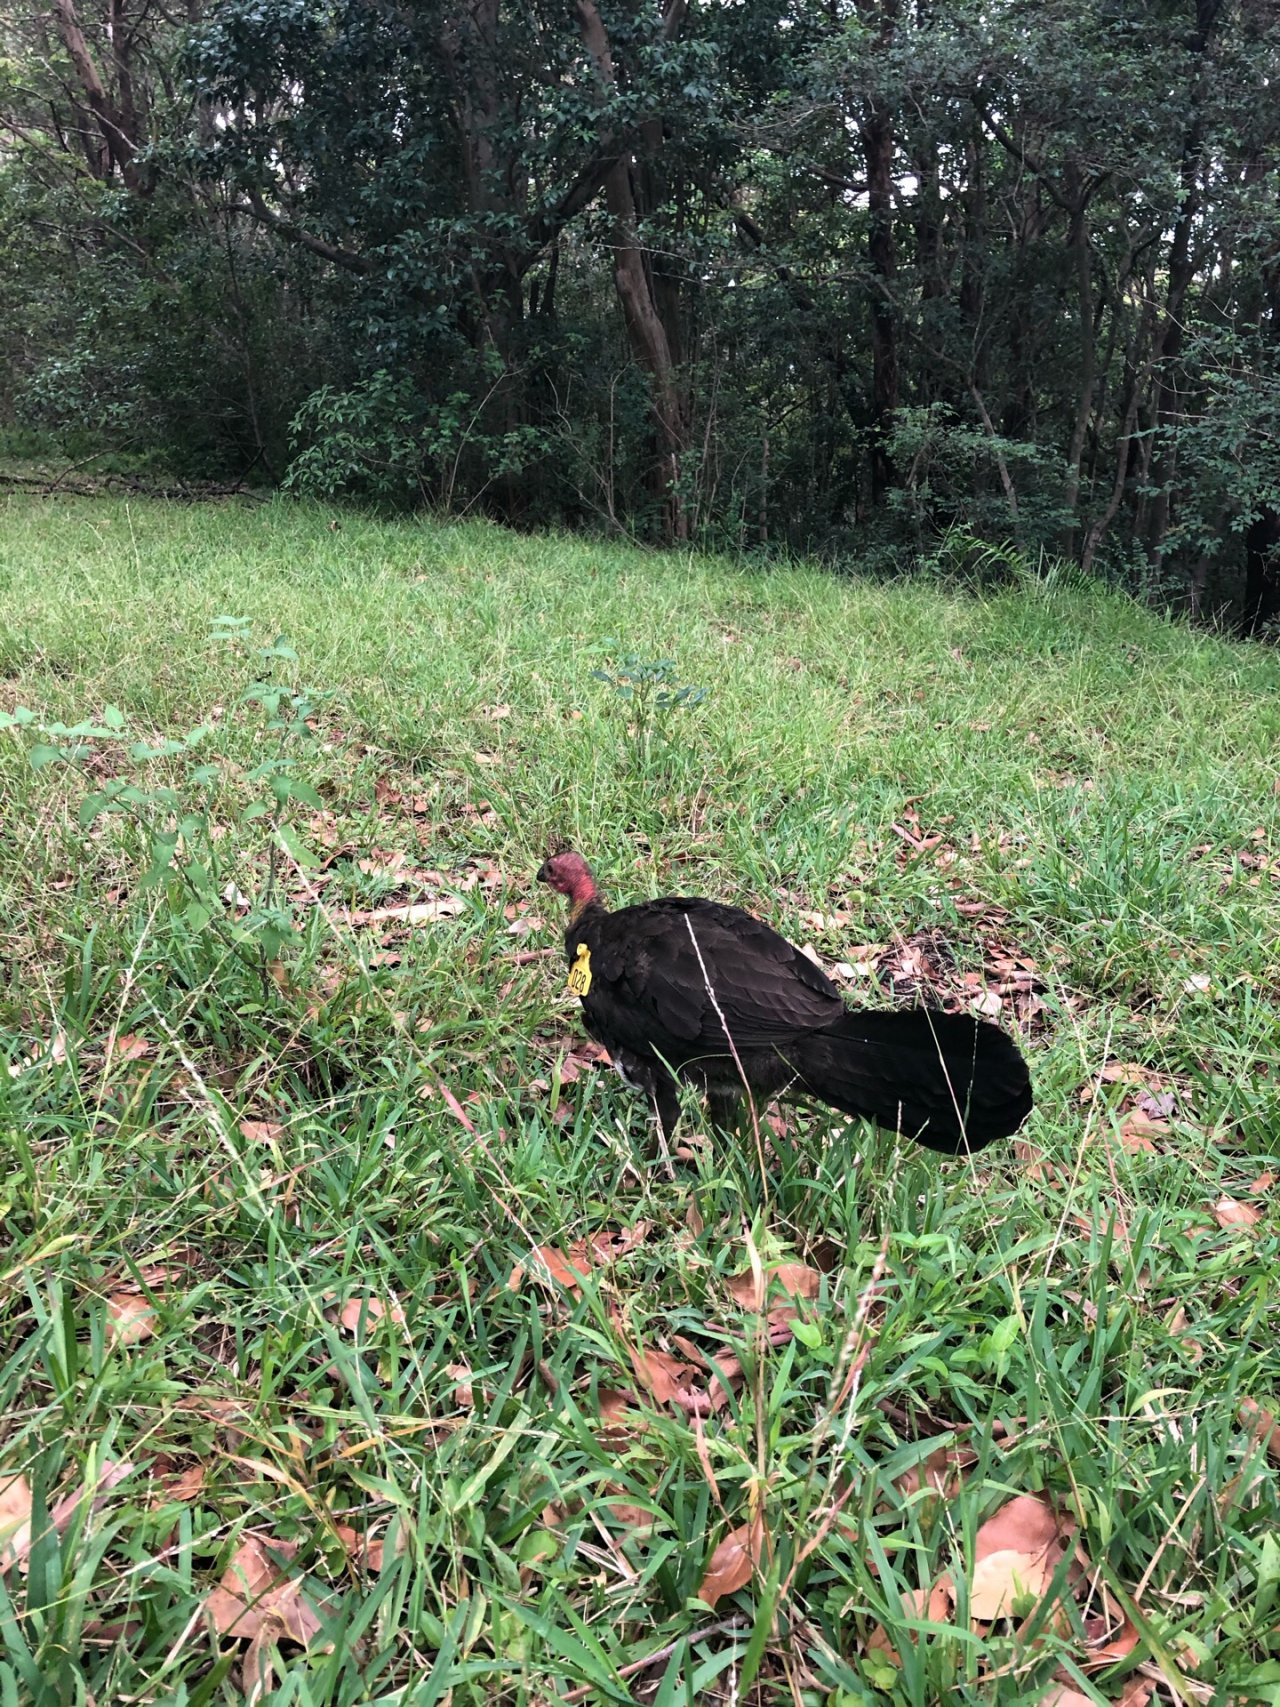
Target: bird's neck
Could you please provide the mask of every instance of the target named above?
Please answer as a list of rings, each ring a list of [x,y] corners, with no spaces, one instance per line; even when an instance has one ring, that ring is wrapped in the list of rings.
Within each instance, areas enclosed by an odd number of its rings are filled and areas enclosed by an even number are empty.
[[[593,886],[590,892],[571,897],[567,919],[567,927],[571,930],[577,926],[586,915],[596,913],[603,914],[605,910],[603,904]]]
[[[569,907],[567,922],[569,928],[575,927],[589,910],[604,912],[604,907],[596,884],[589,872],[583,872],[576,882],[568,897]]]

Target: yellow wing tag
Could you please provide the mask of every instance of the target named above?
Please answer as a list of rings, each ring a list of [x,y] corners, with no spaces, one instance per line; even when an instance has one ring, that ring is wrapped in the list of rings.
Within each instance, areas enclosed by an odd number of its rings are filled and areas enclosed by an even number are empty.
[[[592,980],[589,947],[584,943],[578,943],[576,957],[568,975],[567,989],[580,997],[585,997],[589,991]]]

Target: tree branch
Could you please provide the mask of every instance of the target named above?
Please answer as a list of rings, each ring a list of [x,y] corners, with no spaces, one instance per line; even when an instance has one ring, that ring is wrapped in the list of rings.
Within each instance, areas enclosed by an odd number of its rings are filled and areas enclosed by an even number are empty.
[[[286,239],[296,243],[319,257],[353,272],[364,275],[372,271],[372,264],[366,256],[331,243],[306,230],[283,216],[275,213],[268,207],[260,191],[251,189],[246,192],[249,201],[229,203],[229,212],[248,215]]]

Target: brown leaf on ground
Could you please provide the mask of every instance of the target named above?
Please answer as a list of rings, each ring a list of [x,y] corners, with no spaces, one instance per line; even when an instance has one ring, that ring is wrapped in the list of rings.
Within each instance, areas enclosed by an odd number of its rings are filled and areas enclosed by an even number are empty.
[[[800,1263],[791,1262],[770,1265],[765,1275],[759,1275],[750,1268],[730,1278],[726,1283],[729,1293],[743,1309],[758,1313],[763,1307],[768,1293],[776,1282],[789,1297],[812,1299],[819,1295],[822,1277],[819,1271]]]
[[[533,1252],[543,1271],[559,1284],[577,1295],[581,1293],[581,1279],[597,1268],[606,1267],[640,1243],[647,1236],[651,1223],[642,1219],[630,1227],[616,1232],[600,1230],[586,1238],[574,1241],[569,1247],[567,1255],[557,1246],[547,1245],[535,1246]],[[517,1265],[508,1282],[509,1290],[518,1289],[525,1265]],[[545,1274],[535,1267],[535,1278],[543,1279]]]
[[[1055,1683],[1045,1695],[1041,1697],[1037,1707],[1097,1707],[1092,1698],[1073,1688]]]
[[[1085,1634],[1089,1649],[1088,1656],[1081,1661],[1084,1670],[1101,1669],[1129,1656],[1140,1641],[1140,1634],[1136,1626],[1122,1614],[1118,1626],[1104,1616],[1090,1617],[1085,1620]]]
[[[13,1563],[25,1567],[32,1540],[30,1526],[31,1490],[24,1476],[0,1478],[0,1575]],[[99,1467],[97,1483],[91,1487],[85,1483],[56,1502],[48,1513],[49,1527],[56,1534],[64,1534],[87,1499],[93,1512],[101,1509],[109,1492],[133,1472],[131,1462],[103,1459]]]
[[[375,851],[371,856],[358,858],[356,862],[358,868],[363,874],[383,878],[390,878],[400,874],[407,862],[407,855],[401,850],[385,853]]]
[[[1245,1188],[1249,1195],[1260,1195],[1268,1191],[1274,1186],[1276,1177],[1273,1171],[1269,1169],[1261,1174]]]
[[[1152,1118],[1136,1107],[1127,1114],[1119,1129],[1118,1134],[1122,1147],[1127,1151],[1156,1153],[1158,1147],[1155,1139],[1166,1137],[1170,1131],[1169,1123],[1161,1118]]]
[[[1111,1208],[1104,1221],[1092,1221],[1083,1215],[1071,1214],[1066,1219],[1086,1233],[1097,1233],[1100,1237],[1110,1233],[1114,1242],[1126,1247],[1130,1242],[1129,1232],[1124,1215],[1117,1209]]]
[[[1240,1227],[1253,1228],[1262,1218],[1261,1213],[1256,1206],[1228,1197],[1223,1197],[1213,1205],[1213,1215],[1220,1228]]]
[[[471,1379],[472,1373],[469,1365],[465,1361],[452,1363],[446,1366],[445,1372],[455,1384],[453,1396],[460,1409],[469,1410],[474,1407],[474,1393]]]
[[[716,1355],[713,1367],[709,1365],[713,1385],[710,1396],[710,1410],[717,1413],[728,1403],[731,1396],[743,1383],[745,1374],[741,1358],[736,1355]],[[794,1305],[781,1305],[770,1309],[764,1317],[768,1344],[775,1348],[786,1343],[794,1337],[794,1323],[799,1313]]]
[[[645,1427],[644,1416],[640,1414],[641,1400],[633,1390],[600,1386],[597,1392],[601,1425],[598,1434],[602,1444],[621,1452]]]
[[[32,1490],[26,1476],[17,1474],[0,1477],[0,1575],[12,1564],[25,1558],[29,1549],[31,1536]]]
[[[911,1497],[925,1487],[948,1500],[953,1499],[962,1487],[966,1473],[978,1462],[978,1453],[972,1448],[952,1443],[946,1443],[932,1450],[925,1459],[895,1479],[894,1485],[904,1497]]]
[[[239,1122],[239,1130],[242,1136],[251,1142],[271,1142],[281,1137],[285,1130],[283,1123],[265,1120],[245,1119]]]
[[[654,1512],[648,1508],[621,1501],[608,1501],[607,1509],[620,1525],[638,1535],[647,1534],[653,1527],[656,1520]]]
[[[652,1224],[646,1220],[639,1220],[629,1227],[615,1231],[601,1230],[582,1241],[575,1241],[570,1248],[571,1259],[581,1249],[584,1253],[589,1252],[595,1264],[601,1267],[607,1267],[635,1248],[645,1240]]]
[[[1156,1070],[1138,1063],[1110,1060],[1086,1082],[1079,1092],[1079,1101],[1083,1104],[1093,1101],[1100,1081],[1104,1084],[1117,1084],[1146,1093],[1163,1091],[1169,1088],[1170,1080]]]
[[[106,1057],[108,1064],[114,1059],[126,1061],[140,1059],[152,1053],[154,1048],[151,1042],[140,1036],[128,1034],[118,1036],[114,1029],[107,1038]]]
[[[1116,1707],[1148,1707],[1156,1688],[1153,1682],[1141,1676],[1135,1676],[1127,1679]]]
[[[902,1598],[903,1613],[907,1618],[939,1623],[948,1621],[951,1615],[952,1599],[950,1590],[944,1579],[930,1588],[904,1591]],[[882,1652],[897,1665],[901,1665],[901,1657],[894,1647],[888,1634],[882,1626],[876,1625],[868,1636],[867,1652]],[[911,1632],[913,1642],[918,1641],[918,1633]]]
[[[558,1247],[550,1245],[538,1245],[533,1247],[531,1254],[533,1261],[532,1269],[534,1278],[542,1282],[548,1277],[577,1296],[581,1294],[581,1278],[590,1267],[589,1263],[571,1265],[569,1259]],[[519,1263],[513,1270],[507,1284],[509,1290],[518,1290],[526,1272],[526,1263]]]
[[[631,1390],[602,1386],[596,1391],[601,1419],[611,1422],[623,1421],[628,1411],[637,1404],[636,1396]]]
[[[562,1087],[575,1083],[584,1071],[599,1065],[609,1066],[612,1061],[606,1048],[591,1039],[583,1043],[573,1042],[560,1062],[559,1069],[560,1083]]]
[[[1009,1500],[981,1525],[975,1537],[975,1563],[970,1585],[971,1618],[983,1622],[1015,1616],[1015,1603],[1044,1595],[1066,1550],[1071,1526],[1058,1518],[1050,1504],[1039,1496],[1019,1495]],[[954,1592],[949,1577],[941,1580]]]
[[[255,1642],[265,1634],[271,1642],[286,1639],[305,1647],[321,1629],[319,1618],[303,1596],[301,1579],[286,1576],[280,1561],[290,1560],[297,1549],[293,1543],[268,1544],[252,1533],[241,1541],[218,1586],[208,1594],[205,1605],[216,1634]]]
[[[762,1519],[758,1516],[751,1521],[732,1530],[714,1550],[697,1593],[699,1598],[713,1608],[723,1596],[736,1592],[750,1581],[755,1571],[761,1566],[764,1547],[764,1532]]]
[[[659,1404],[677,1403],[684,1409],[706,1409],[710,1405],[705,1391],[694,1385],[698,1370],[696,1365],[655,1349],[650,1350],[632,1343],[620,1313],[615,1310],[610,1313],[612,1323],[626,1349],[639,1385]]]
[[[1019,1604],[1032,1600],[1038,1602],[1046,1592],[1052,1580],[1058,1557],[1052,1548],[1037,1553],[1015,1549],[1004,1549],[987,1555],[975,1563],[969,1587],[969,1610],[971,1618],[984,1622],[1013,1617]]]
[[[1280,1424],[1272,1412],[1251,1399],[1242,1400],[1238,1409],[1239,1420],[1265,1447],[1268,1456],[1275,1462],[1280,1463]]]
[[[849,984],[873,978],[876,972],[876,962],[887,950],[887,944],[862,944],[845,949],[845,958],[832,966],[830,970],[834,976]]]
[[[54,1034],[51,1042],[46,1051],[44,1044],[37,1045],[32,1054],[18,1059],[8,1068],[9,1076],[15,1078],[38,1065],[46,1066],[64,1062],[67,1056],[67,1044],[65,1034],[60,1032]]]
[[[1038,1554],[1057,1548],[1059,1554],[1065,1550],[1065,1536],[1070,1533],[1071,1526],[1062,1522],[1047,1501],[1039,1495],[1017,1495],[1010,1499],[980,1526],[975,1537],[975,1561],[979,1561],[997,1552],[1012,1550]]]
[[[355,1334],[363,1328],[364,1333],[369,1333],[377,1322],[385,1318],[398,1326],[405,1326],[405,1316],[403,1310],[398,1304],[385,1302],[375,1296],[353,1296],[342,1305],[338,1314],[338,1323],[346,1331]]]
[[[122,1291],[111,1294],[106,1300],[106,1308],[109,1321],[109,1337],[113,1343],[125,1345],[137,1344],[153,1336],[155,1331],[155,1305],[137,1293]]]
[[[206,1475],[206,1468],[203,1464],[197,1463],[173,1477],[165,1479],[161,1484],[168,1499],[184,1503],[194,1500],[203,1489]]]
[[[677,1403],[685,1409],[705,1395],[695,1380],[697,1373],[695,1366],[660,1350],[627,1346],[637,1380],[659,1404]]]
[[[370,1540],[367,1535],[362,1535],[346,1523],[334,1523],[334,1533],[346,1551],[350,1559],[374,1573],[381,1571],[384,1555],[384,1543],[382,1539]]]

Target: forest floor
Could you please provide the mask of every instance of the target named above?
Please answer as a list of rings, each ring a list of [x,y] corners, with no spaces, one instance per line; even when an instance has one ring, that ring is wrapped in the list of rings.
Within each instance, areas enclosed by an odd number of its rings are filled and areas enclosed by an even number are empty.
[[[929,582],[887,584],[426,521],[381,522],[297,504],[10,496],[0,502],[0,1156],[0,1702],[363,1703],[1011,1703],[1280,1701],[1280,1431],[1261,1407],[1280,1411],[1280,654],[1195,632],[1060,574],[977,593]],[[539,859],[556,842],[580,846],[618,903],[678,891],[744,904],[817,952],[856,1002],[933,997],[989,1013],[1022,1037],[1038,1101],[1020,1140],[953,1162],[820,1111],[762,1118],[760,1144],[709,1137],[691,1106],[671,1168],[648,1160],[645,1110],[588,1048],[564,980],[558,898],[534,884]]]

